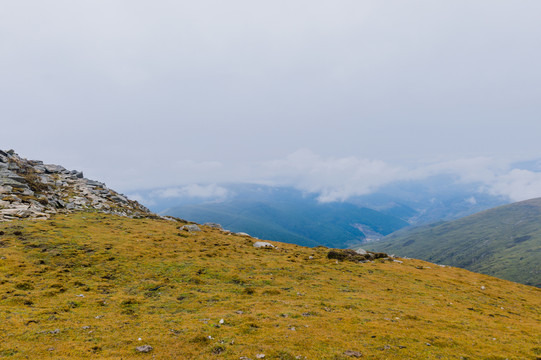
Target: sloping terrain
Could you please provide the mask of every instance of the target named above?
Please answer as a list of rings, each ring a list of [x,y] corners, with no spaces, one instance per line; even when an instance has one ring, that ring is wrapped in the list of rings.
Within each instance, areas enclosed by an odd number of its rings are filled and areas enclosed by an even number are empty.
[[[178,230],[185,222],[150,218],[135,219],[99,213],[78,212],[70,215],[55,215],[50,221],[24,220],[0,223],[0,359],[258,359],[335,359],[367,358],[374,359],[539,359],[541,355],[541,290],[456,268],[442,267],[418,260],[398,259],[362,263],[329,259],[326,247],[309,248],[274,242],[275,248],[254,248],[254,239],[203,226],[201,231]]]
[[[385,238],[380,242],[370,244],[367,248],[454,266],[534,286],[541,287],[541,197],[498,207],[450,222],[444,222],[411,229],[404,229]]]

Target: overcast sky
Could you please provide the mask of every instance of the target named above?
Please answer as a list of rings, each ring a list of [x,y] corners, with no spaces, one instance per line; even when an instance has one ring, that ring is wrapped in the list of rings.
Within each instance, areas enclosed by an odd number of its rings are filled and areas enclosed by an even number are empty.
[[[527,196],[541,196],[541,173],[510,168],[511,161],[541,158],[541,0],[368,1],[354,0],[223,1],[141,0],[0,0],[0,149],[14,148],[20,155],[84,171],[88,177],[99,180],[120,191],[167,186],[228,181],[267,181],[316,190],[336,188],[345,194],[366,192],[397,177],[421,176],[451,167],[464,176],[482,173],[508,195],[528,188]]]

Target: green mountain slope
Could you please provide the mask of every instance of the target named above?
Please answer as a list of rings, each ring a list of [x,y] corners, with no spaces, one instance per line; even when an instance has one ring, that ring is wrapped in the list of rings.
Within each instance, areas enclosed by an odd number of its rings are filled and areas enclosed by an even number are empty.
[[[491,209],[455,221],[438,223],[416,228],[404,229],[384,238],[381,242],[375,243],[367,248],[425,260],[442,264],[446,264],[534,286],[541,287],[541,197]]]

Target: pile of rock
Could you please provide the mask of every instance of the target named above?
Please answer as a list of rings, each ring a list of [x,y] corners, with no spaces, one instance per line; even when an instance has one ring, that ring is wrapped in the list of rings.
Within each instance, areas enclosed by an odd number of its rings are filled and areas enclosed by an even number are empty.
[[[18,218],[40,218],[45,219],[56,213],[68,213],[76,211],[93,209],[109,213],[132,217],[147,216],[151,214],[149,210],[135,201],[129,200],[125,196],[107,188],[103,183],[84,178],[83,173],[75,170],[70,171],[58,165],[45,164],[41,161],[29,160],[19,157],[13,150],[5,151],[0,151],[0,221],[12,220]]]
[[[376,259],[385,259],[390,257],[385,253],[374,252],[366,251],[361,249],[357,250],[347,249],[333,249],[328,252],[327,257],[330,259],[335,259],[341,261],[365,262],[372,261]]]

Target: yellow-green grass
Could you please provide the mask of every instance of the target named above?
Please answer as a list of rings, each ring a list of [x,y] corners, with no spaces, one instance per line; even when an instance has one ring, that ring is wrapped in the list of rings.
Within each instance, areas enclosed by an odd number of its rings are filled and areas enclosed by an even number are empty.
[[[204,226],[202,232],[192,233],[178,230],[182,222],[154,219],[132,219],[95,213],[79,213],[43,221],[20,221],[0,224],[0,278],[0,359],[238,359],[243,356],[252,359],[258,354],[265,354],[265,359],[352,359],[344,353],[349,350],[359,352],[368,359],[541,359],[541,290],[456,268],[444,267],[418,260],[400,259],[403,263],[383,260],[370,263],[337,262],[326,258],[327,248],[309,248],[275,242],[277,249],[258,249],[253,247],[254,238],[227,234]],[[154,349],[148,353],[138,353],[136,346],[151,345]]]

